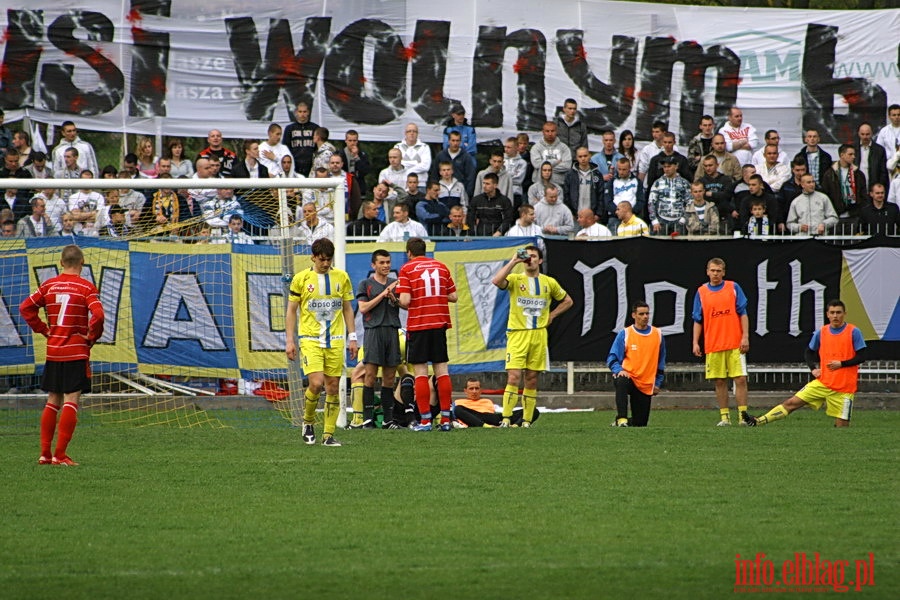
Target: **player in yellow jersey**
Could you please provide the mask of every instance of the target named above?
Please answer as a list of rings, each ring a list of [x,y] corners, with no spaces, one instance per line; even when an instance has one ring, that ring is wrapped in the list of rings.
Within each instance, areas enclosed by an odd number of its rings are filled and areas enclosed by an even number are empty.
[[[299,336],[303,370],[309,381],[305,396],[303,439],[306,444],[313,445],[316,441],[314,429],[315,413],[322,388],[326,392],[323,446],[341,446],[334,436],[339,410],[339,382],[344,368],[345,334],[351,357],[355,358],[358,349],[352,305],[353,289],[347,272],[331,268],[334,255],[334,245],[327,237],[314,241],[311,248],[313,267],[295,274],[292,280],[286,317],[286,355],[289,360],[295,360],[298,354],[292,333],[297,330],[297,317],[299,309],[300,319]]]
[[[518,402],[518,389],[524,372],[523,405],[524,409],[522,427],[530,427],[536,403],[538,374],[549,367],[549,358],[547,328],[553,320],[573,305],[572,299],[553,277],[540,273],[540,267],[543,262],[543,252],[537,247],[532,245],[518,251],[493,277],[492,283],[502,290],[509,290],[510,304],[507,331],[507,351],[505,367],[508,375],[504,396],[501,427],[509,427],[514,407]],[[517,264],[524,264],[524,272],[512,273]],[[551,301],[557,301],[557,306],[551,310]]]

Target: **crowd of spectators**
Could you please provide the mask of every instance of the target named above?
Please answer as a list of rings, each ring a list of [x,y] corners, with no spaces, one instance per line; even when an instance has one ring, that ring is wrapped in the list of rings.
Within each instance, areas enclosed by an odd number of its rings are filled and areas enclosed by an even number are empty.
[[[602,147],[593,152],[588,146],[588,131],[575,101],[567,98],[556,118],[545,123],[533,140],[524,132],[483,150],[487,162],[479,170],[477,133],[460,104],[450,108],[439,151],[420,139],[416,123],[407,123],[403,138],[386,152],[387,166],[375,175],[371,157],[361,148],[359,131],[346,130],[342,144],[334,144],[330,130],[312,123],[310,107],[300,103],[287,127],[272,123],[263,138],[244,140],[238,153],[228,148],[222,130],[209,131],[204,149],[188,158],[182,139],[168,139],[157,157],[152,137],[139,136],[120,166],[99,167],[93,146],[79,137],[76,124],[66,120],[59,129],[61,137],[50,153],[32,150],[29,133],[4,128],[0,178],[116,178],[136,180],[132,189],[102,191],[87,189],[2,190],[0,229],[4,237],[81,236],[193,236],[220,242],[249,243],[279,234],[274,211],[259,203],[260,196],[197,182],[193,188],[141,189],[141,179],[192,179],[296,177],[344,177],[347,236],[397,242],[410,237],[531,236],[566,236],[579,240],[635,235],[799,235],[900,233],[900,104],[888,107],[888,123],[877,131],[870,122],[858,124],[856,139],[840,145],[834,157],[820,145],[822,133],[812,128],[802,133],[803,148],[791,158],[781,146],[782,134],[770,129],[761,138],[739,107],[732,107],[718,131],[713,117],[704,115],[683,153],[665,122],[654,122],[648,143],[638,146],[631,131],[601,131]],[[289,190],[287,196],[295,222],[292,233],[306,243],[334,235],[334,203],[328,192]]]

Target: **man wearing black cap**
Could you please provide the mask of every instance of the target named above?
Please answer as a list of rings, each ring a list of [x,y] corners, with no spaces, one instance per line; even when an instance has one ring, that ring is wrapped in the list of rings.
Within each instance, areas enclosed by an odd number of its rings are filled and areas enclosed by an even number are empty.
[[[445,127],[443,133],[443,150],[447,150],[449,143],[449,136],[451,132],[459,132],[461,136],[461,148],[474,157],[477,152],[477,144],[475,128],[469,124],[466,118],[466,112],[462,105],[454,104],[450,110],[450,115],[444,123]]]
[[[663,176],[662,161],[663,157],[671,157],[675,159],[677,167],[677,173],[689,182],[693,179],[694,172],[690,167],[690,162],[687,157],[678,152],[675,148],[676,137],[674,133],[668,131],[663,133],[661,138],[662,150],[650,160],[646,177],[644,181],[644,189],[648,194],[654,182],[659,178]]]

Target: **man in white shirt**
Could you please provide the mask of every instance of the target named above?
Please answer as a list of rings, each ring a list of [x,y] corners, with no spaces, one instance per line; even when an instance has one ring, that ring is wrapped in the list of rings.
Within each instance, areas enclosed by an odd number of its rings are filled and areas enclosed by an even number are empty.
[[[770,145],[774,145],[779,148],[777,162],[787,165],[789,164],[789,158],[786,153],[780,149],[780,135],[777,130],[772,129],[767,131],[764,136],[764,142],[766,146]],[[765,146],[755,151],[750,163],[757,167],[757,172],[760,172],[766,160],[764,154]]]
[[[726,145],[726,150],[734,155],[741,165],[751,163],[754,150],[758,147],[758,136],[755,127],[748,123],[744,123],[742,110],[736,106],[732,106],[729,111],[728,122],[718,131],[725,137]]]
[[[518,208],[519,217],[513,226],[507,231],[506,236],[515,237],[534,237],[541,236],[543,232],[542,228],[535,223],[535,211],[534,207],[528,204],[524,204]]]
[[[407,169],[403,164],[403,155],[400,149],[396,147],[388,150],[388,159],[389,165],[379,173],[378,181],[386,184],[390,190],[388,198],[395,201],[398,195],[393,186],[403,189],[406,183]]]
[[[575,235],[575,240],[588,240],[600,238],[612,237],[611,231],[606,227],[598,222],[595,214],[593,210],[589,208],[584,208],[578,211],[577,222],[581,228]]]
[[[432,158],[431,151],[428,145],[418,139],[419,132],[417,126],[413,123],[409,123],[405,129],[404,140],[394,146],[401,152],[404,177],[408,173],[415,173],[419,176],[420,188],[424,188],[424,184],[428,179],[428,174],[431,167]]]
[[[103,195],[94,190],[86,189],[81,189],[69,195],[68,202],[69,211],[76,222],[74,231],[81,235],[96,237],[100,234],[97,224],[98,216],[103,214],[106,204]],[[86,170],[82,172],[82,179],[93,179],[91,172]]]
[[[893,104],[888,107],[888,113],[889,123],[880,130],[875,142],[882,146],[885,150],[887,157],[891,157],[900,152],[900,104]]]
[[[765,158],[764,163],[758,170],[764,181],[769,185],[773,192],[778,193],[781,189],[782,185],[792,176],[791,169],[788,165],[778,161],[779,150],[777,146],[773,145],[767,145],[764,149],[763,153]]]
[[[382,230],[378,238],[378,242],[402,242],[414,237],[425,239],[428,237],[426,229],[420,222],[409,219],[409,206],[404,202],[399,202],[393,208],[393,221]]]
[[[652,140],[641,149],[638,154],[638,177],[642,183],[645,181],[650,162],[654,156],[658,154],[663,150],[662,141],[663,136],[668,130],[668,124],[661,121],[657,121],[652,124],[651,131]],[[677,145],[674,145],[672,151],[679,152]]]
[[[73,121],[66,121],[62,123],[62,139],[52,152],[52,163],[54,171],[61,170],[67,167],[64,158],[65,151],[70,148],[75,148],[77,151],[77,162],[80,170],[89,170],[95,174],[99,173],[99,167],[97,161],[95,152],[91,144],[82,140],[78,136],[78,130]]]
[[[315,203],[309,202],[302,205],[303,220],[297,223],[295,236],[300,238],[301,243],[311,246],[314,241],[323,238],[333,239],[334,235],[334,227],[329,223],[318,218],[317,211]]]
[[[286,145],[281,143],[282,133],[282,128],[278,123],[273,123],[268,127],[267,134],[267,140],[259,144],[259,162],[266,167],[270,175],[278,177],[284,176],[284,172],[281,166],[281,162],[283,157],[291,154],[290,150]]]

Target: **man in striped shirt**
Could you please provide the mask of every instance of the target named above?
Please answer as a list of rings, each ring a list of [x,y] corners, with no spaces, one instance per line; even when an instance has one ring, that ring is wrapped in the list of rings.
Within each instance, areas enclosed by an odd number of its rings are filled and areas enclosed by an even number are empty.
[[[34,332],[47,338],[47,355],[41,388],[48,392],[48,400],[41,417],[40,427],[41,453],[38,463],[44,465],[78,466],[66,453],[77,422],[78,403],[81,393],[90,391],[91,375],[89,364],[90,349],[103,333],[104,313],[96,287],[89,281],[81,277],[84,259],[81,249],[74,244],[63,248],[61,259],[62,273],[46,281],[19,306],[20,313]],[[50,448],[57,426],[57,415],[60,414],[56,450],[51,456]],[[40,311],[46,308],[47,322],[41,320]]]
[[[457,301],[457,291],[449,269],[441,262],[426,256],[426,242],[420,237],[408,239],[406,246],[408,261],[400,270],[395,294],[399,297],[399,306],[408,310],[407,331],[407,362],[412,365],[415,378],[415,397],[421,416],[420,424],[413,428],[417,431],[428,431],[432,429],[430,407],[430,387],[428,373],[428,362],[432,363],[441,412],[441,431],[452,431],[450,418],[452,386],[448,370],[449,357],[447,349],[446,332],[451,326],[449,303]]]

